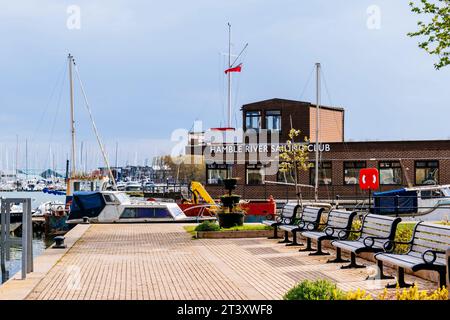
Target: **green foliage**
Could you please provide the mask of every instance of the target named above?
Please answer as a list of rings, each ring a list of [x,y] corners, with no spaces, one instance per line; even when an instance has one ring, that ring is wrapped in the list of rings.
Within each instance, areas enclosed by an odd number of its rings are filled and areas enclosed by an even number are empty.
[[[430,54],[438,56],[439,60],[438,62],[434,64],[435,68],[439,69],[450,64],[450,5],[449,0],[420,0],[419,4],[412,2],[410,2],[411,11],[417,14],[426,16],[430,18],[428,22],[418,21],[418,31],[408,33],[408,36],[413,37],[419,36],[425,38],[417,45]]]
[[[299,283],[291,289],[284,295],[283,299],[286,300],[340,300],[345,299],[345,293],[341,290],[337,288],[336,284],[327,280],[318,280],[314,281],[306,280]]]
[[[209,221],[205,221],[201,223],[193,230],[198,231],[219,231],[220,229],[219,225],[217,223]]]
[[[360,219],[356,218],[355,218],[352,223],[352,230],[360,230],[361,226],[362,226],[362,222]],[[360,236],[360,232],[353,232],[349,234],[348,240],[355,240]]]
[[[405,242],[409,242],[411,240],[414,228],[416,224],[414,223],[410,223],[406,222],[404,223],[400,223],[397,227],[395,238],[395,241]],[[396,245],[394,252],[397,253],[402,254],[407,252],[409,248],[409,245]]]
[[[298,136],[300,136],[301,132],[300,130],[292,129],[289,132],[289,138],[286,142],[286,147],[282,148],[279,156],[280,160],[280,172],[290,172],[295,169],[295,163],[298,170],[303,170],[305,171],[309,169],[310,165],[308,161],[308,153],[307,144],[308,140],[305,136],[304,143],[300,147],[295,146],[295,141]]]

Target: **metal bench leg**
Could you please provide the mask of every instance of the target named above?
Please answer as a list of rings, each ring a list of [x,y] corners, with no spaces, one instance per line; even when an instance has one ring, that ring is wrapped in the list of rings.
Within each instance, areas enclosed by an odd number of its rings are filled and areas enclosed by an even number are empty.
[[[283,240],[278,242],[279,243],[291,243],[291,241],[289,239],[289,233],[286,231],[284,231],[284,238]]]
[[[381,260],[377,260],[377,264],[378,268],[377,273],[376,275],[371,277],[369,276],[365,279],[368,280],[380,280],[393,279],[396,277],[385,275],[383,269],[384,266],[382,261]]]
[[[400,267],[398,268],[398,272],[397,283],[395,284],[389,284],[385,287],[388,288],[396,288],[397,286],[397,285],[401,288],[406,288],[414,286],[412,285],[414,284],[409,284],[405,282],[405,273],[404,268]]]
[[[444,269],[440,271],[438,271],[439,273],[439,284],[440,288],[446,287],[447,283],[446,282],[446,270]],[[449,287],[448,289],[450,289]]]
[[[293,231],[292,234],[293,234],[292,241],[291,243],[286,244],[286,246],[301,246],[304,244],[298,243],[297,238],[297,232]]]
[[[331,253],[322,251],[322,242],[321,240],[317,240],[317,248],[316,252],[310,253],[309,255],[314,256],[327,255],[331,255],[329,254]]]
[[[336,255],[335,259],[329,260],[328,259],[327,263],[342,263],[349,262],[349,260],[345,259],[342,258],[342,253],[341,248],[336,248]]]
[[[351,259],[349,264],[344,266],[341,266],[341,269],[359,268],[364,268],[367,266],[363,265],[357,264],[356,259],[356,254],[353,252],[351,252]]]
[[[273,229],[274,231],[273,236],[268,238],[269,239],[280,239],[280,237],[278,235],[278,226],[274,226]]]
[[[307,242],[305,243],[307,243],[306,248],[298,250],[300,251],[298,252],[314,251],[315,251],[312,247],[312,240],[309,238],[307,238]]]

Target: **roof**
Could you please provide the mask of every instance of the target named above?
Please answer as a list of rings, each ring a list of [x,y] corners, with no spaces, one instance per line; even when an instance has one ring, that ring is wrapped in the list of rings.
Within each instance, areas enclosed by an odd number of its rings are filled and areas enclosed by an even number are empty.
[[[307,105],[310,107],[314,107],[315,109],[316,105],[314,103],[303,101],[294,100],[277,98],[271,98],[273,99],[268,99],[249,103],[242,106],[241,110],[247,108],[245,107],[249,106],[266,103],[271,102],[275,103],[280,102],[285,102],[299,104],[303,105]],[[320,108],[333,110],[336,111],[344,112],[344,108],[340,107],[321,105],[320,104]]]

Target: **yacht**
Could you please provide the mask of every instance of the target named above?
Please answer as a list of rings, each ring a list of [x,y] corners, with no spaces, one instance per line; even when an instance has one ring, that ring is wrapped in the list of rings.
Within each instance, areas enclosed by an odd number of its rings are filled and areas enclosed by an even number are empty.
[[[142,190],[142,184],[138,182],[134,181],[129,181],[131,182],[127,182],[125,187],[125,191],[132,192],[141,192]]]
[[[66,221],[69,224],[74,224],[86,222],[95,223],[136,223],[159,222],[199,222],[207,220],[215,220],[215,217],[206,217],[200,216],[190,217],[186,216],[182,209],[175,203],[166,202],[148,201],[131,199],[125,192],[117,191],[98,191],[94,192],[74,192],[69,215]]]

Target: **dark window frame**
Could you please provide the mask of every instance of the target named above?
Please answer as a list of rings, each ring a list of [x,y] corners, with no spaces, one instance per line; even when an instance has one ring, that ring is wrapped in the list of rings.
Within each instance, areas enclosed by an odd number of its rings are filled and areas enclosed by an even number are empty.
[[[253,129],[257,131],[259,131],[262,127],[262,122],[263,114],[262,110],[249,110],[244,112],[244,120],[245,130],[249,129]],[[260,115],[256,116],[251,116],[251,118],[259,118],[258,127],[256,128],[250,128],[247,126],[247,122],[248,114],[251,113],[257,113]]]
[[[329,178],[331,179],[331,182],[328,184],[326,184],[322,182],[320,182],[320,177],[319,180],[319,186],[332,186],[333,184],[333,165],[332,161],[323,161],[319,162],[319,170],[322,169],[330,169],[331,175]],[[310,185],[315,185],[315,180],[314,182],[315,176],[314,174],[313,176],[313,170],[315,170],[315,164],[314,160],[309,162],[313,165],[309,167],[309,179]],[[325,165],[329,165],[329,167],[322,167]],[[320,170],[319,172],[319,178],[320,176]]]
[[[433,168],[427,165],[432,162],[436,162],[437,164],[438,165],[434,168],[437,168],[437,174],[436,181],[436,185],[438,185],[440,180],[440,161],[438,160],[415,160],[414,163],[414,185],[419,186],[423,186],[428,184],[418,184],[417,181],[417,169],[420,168]],[[417,164],[421,162],[425,162],[425,166],[423,167],[418,167]]]
[[[269,131],[272,132],[272,131],[275,132],[275,131],[281,134],[282,130],[282,111],[279,109],[269,109],[264,111],[264,128]],[[276,130],[268,129],[267,123],[268,125],[268,113],[270,117],[270,114],[272,112],[278,112],[279,120],[280,127],[279,130]]]
[[[398,160],[383,160],[378,162],[379,180],[380,185],[392,186],[399,185],[403,185],[404,175],[403,168],[400,161]],[[399,168],[401,172],[400,179],[401,179],[400,183],[382,183],[381,178],[381,171],[384,169],[390,169],[393,168]],[[381,168],[381,165],[382,163],[387,164],[391,165],[390,166]],[[392,163],[393,165],[394,163],[400,165],[397,167],[392,167]]]
[[[255,170],[259,169],[259,170],[263,169],[264,170],[264,165],[259,163],[257,164],[246,164],[245,167],[245,184],[251,186],[260,186],[265,184],[266,177],[265,172],[264,173],[262,179],[262,183],[258,184],[254,183],[249,183],[248,180],[248,169],[252,169]],[[253,168],[248,168],[251,167]]]
[[[206,179],[205,185],[212,186],[217,186],[222,184],[220,183],[210,183],[208,171],[211,170],[226,170],[226,175],[225,179],[232,177],[233,164],[218,164],[215,163],[211,164],[207,164],[206,167],[206,175],[205,179]]]
[[[358,161],[344,161],[342,165],[343,165],[343,185],[346,186],[354,186],[358,184],[359,183],[354,184],[350,184],[346,183],[345,178],[346,178],[345,171],[347,169],[362,169],[367,168],[367,161],[362,161],[356,160]],[[351,163],[356,164],[362,164],[364,165],[360,167],[356,166],[347,168],[346,165]],[[359,178],[358,176],[357,178]]]

